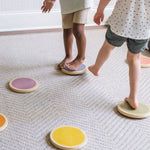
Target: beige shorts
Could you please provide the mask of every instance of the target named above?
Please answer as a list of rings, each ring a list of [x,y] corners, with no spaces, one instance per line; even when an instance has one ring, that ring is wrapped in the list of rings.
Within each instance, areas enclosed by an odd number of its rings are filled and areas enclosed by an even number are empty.
[[[86,8],[88,9],[84,9],[73,13],[67,14],[62,14],[62,25],[64,29],[68,29],[73,27],[73,23],[82,24],[86,24],[87,22],[88,13],[90,8]]]

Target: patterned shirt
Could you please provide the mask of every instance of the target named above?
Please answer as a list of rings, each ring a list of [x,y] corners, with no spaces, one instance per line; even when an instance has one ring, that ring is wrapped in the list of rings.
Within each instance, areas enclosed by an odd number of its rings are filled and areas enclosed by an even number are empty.
[[[112,31],[118,35],[129,38],[136,39],[146,39],[150,38],[150,0],[118,0],[116,4],[112,14],[109,18],[108,20],[108,24],[110,25]]]
[[[86,8],[90,8],[92,5],[92,0],[60,0],[61,10],[62,14],[67,14],[75,12]]]

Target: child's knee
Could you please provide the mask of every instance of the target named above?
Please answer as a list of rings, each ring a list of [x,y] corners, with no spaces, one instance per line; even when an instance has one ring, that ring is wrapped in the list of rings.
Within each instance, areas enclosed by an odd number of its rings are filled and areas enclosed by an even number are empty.
[[[70,28],[68,29],[63,29],[64,34],[71,34],[72,33],[72,29]]]
[[[128,63],[136,61],[139,61],[140,59],[141,54],[140,53],[136,54],[134,54],[128,51],[127,58]]]
[[[81,38],[82,35],[84,35],[84,29],[83,25],[79,25],[77,24],[73,26],[73,33],[76,38]]]

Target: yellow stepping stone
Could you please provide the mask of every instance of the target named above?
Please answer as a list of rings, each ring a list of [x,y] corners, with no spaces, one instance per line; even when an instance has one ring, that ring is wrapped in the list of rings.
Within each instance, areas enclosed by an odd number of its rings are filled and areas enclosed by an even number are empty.
[[[52,144],[56,147],[63,150],[77,150],[83,147],[87,144],[87,137],[83,131],[77,128],[69,126],[62,126],[64,127],[60,127],[53,130],[50,134],[50,139]]]

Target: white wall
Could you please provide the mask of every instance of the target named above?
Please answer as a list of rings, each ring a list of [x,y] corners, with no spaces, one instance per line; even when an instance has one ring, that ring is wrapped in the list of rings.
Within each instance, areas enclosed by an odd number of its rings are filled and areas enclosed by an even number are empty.
[[[36,12],[40,11],[40,8],[43,2],[43,0],[0,0],[0,13],[14,13],[29,12]],[[60,1],[56,0],[56,3],[55,10],[59,10],[59,2]]]
[[[28,30],[40,29],[57,28],[61,27],[61,18],[59,2],[60,1],[56,0],[55,6],[50,14],[42,14],[40,9],[43,2],[43,0],[0,0],[0,32],[9,31]],[[93,25],[93,21],[92,21],[94,13],[95,13],[99,0],[94,0],[94,5],[90,12],[88,22],[89,24],[87,25]],[[106,19],[111,13],[111,12],[116,0],[112,0],[106,10]]]

